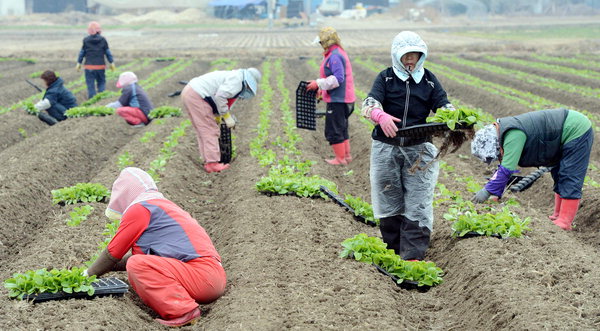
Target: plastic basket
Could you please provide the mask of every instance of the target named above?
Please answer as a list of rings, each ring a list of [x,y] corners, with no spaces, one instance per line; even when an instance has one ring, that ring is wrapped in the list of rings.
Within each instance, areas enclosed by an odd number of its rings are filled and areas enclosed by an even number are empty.
[[[99,297],[111,295],[116,296],[121,296],[128,291],[128,284],[117,278],[98,278],[92,285],[95,291],[93,295],[88,295],[87,292],[80,292],[68,293],[64,292],[33,294],[23,296],[23,300],[30,300],[36,303],[54,300],[61,300],[75,298],[91,299],[95,297]]]
[[[316,91],[309,91],[305,89],[309,82],[301,81],[298,86],[296,92],[296,124],[297,128],[306,129],[316,131]]]
[[[221,157],[220,159],[220,163],[224,163],[226,164],[231,162],[232,156],[232,146],[231,129],[226,126],[223,122],[220,126],[220,133],[219,144]]]

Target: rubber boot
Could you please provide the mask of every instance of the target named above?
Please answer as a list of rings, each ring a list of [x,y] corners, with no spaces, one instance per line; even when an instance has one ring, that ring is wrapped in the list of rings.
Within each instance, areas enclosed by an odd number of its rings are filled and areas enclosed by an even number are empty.
[[[55,118],[48,114],[42,111],[38,114],[38,118],[42,121],[51,126],[57,123],[58,122]]]
[[[211,162],[213,163],[206,163],[204,166],[205,171],[208,173],[219,172],[228,169],[230,165],[216,162]]]
[[[572,230],[571,226],[578,209],[580,201],[580,199],[562,199],[559,217],[552,222],[566,231]]]
[[[159,323],[168,327],[179,327],[190,324],[195,324],[200,317],[201,313],[200,308],[196,308],[191,311],[179,317],[167,320],[158,318],[154,320]]]
[[[380,219],[380,230],[382,237],[383,242],[387,244],[387,249],[393,249],[398,256],[400,252],[400,235],[402,220],[402,216],[398,215],[396,216],[388,217]]]
[[[335,156],[335,158],[330,160],[326,160],[329,164],[336,165],[346,165],[347,163],[345,159],[345,146],[343,142],[341,143],[331,145],[333,149]]]
[[[345,147],[345,160],[348,164],[349,163],[352,161],[351,150],[350,146],[349,139],[346,139],[343,143]]]
[[[429,248],[431,232],[427,227],[421,227],[418,221],[412,221],[404,217],[401,224],[400,241],[400,255],[403,260],[411,261],[416,260],[424,260],[427,249]]]
[[[555,220],[559,217],[560,210],[562,201],[562,199],[559,194],[555,193],[555,205],[553,214],[549,216],[550,220],[554,221]]]

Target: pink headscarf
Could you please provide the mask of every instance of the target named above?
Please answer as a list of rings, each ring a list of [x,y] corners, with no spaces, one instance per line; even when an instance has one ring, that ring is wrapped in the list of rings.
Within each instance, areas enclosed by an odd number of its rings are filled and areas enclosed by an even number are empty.
[[[89,23],[87,30],[88,34],[91,35],[100,34],[101,32],[101,27],[99,23],[95,21],[93,21]]]
[[[105,214],[111,218],[108,214],[117,214],[122,216],[129,207],[134,204],[143,201],[154,199],[165,199],[163,195],[159,192],[157,187],[151,176],[146,172],[139,168],[133,167],[128,167],[123,169],[113,184],[111,193],[111,197]]]
[[[121,73],[117,82],[116,85],[117,88],[121,88],[126,86],[137,82],[138,80],[137,76],[132,72],[124,72],[122,73]]]

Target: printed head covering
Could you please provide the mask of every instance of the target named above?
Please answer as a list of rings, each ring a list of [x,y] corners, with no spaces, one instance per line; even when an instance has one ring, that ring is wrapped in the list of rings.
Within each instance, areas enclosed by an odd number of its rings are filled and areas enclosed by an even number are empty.
[[[88,34],[91,35],[100,34],[101,32],[101,27],[99,23],[95,21],[93,21],[89,23],[87,30]]]
[[[257,92],[258,86],[259,81],[260,82],[261,78],[261,74],[259,70],[255,68],[250,68],[243,70],[243,78],[245,85],[245,86],[249,87],[250,91],[252,94],[252,96],[255,96]]]
[[[159,192],[155,182],[149,174],[141,169],[134,167],[128,167],[123,169],[113,184],[109,203],[105,213],[109,219],[120,219],[127,209],[132,205],[139,202],[154,199],[165,199],[163,195]]]
[[[411,75],[417,84],[420,82],[424,74],[424,67],[423,67],[428,51],[426,43],[421,38],[419,35],[411,31],[402,31],[393,39],[391,49],[392,65],[394,73],[405,82]],[[421,54],[420,58],[412,71],[408,71],[402,63],[401,59],[403,55],[410,52],[420,52]]]
[[[341,46],[341,41],[336,31],[333,27],[324,27],[319,31],[318,36],[318,42],[320,43],[324,50],[327,50],[330,46],[334,45],[338,45]]]
[[[132,72],[125,72],[121,73],[117,82],[116,85],[117,88],[121,88],[137,82],[138,80],[137,76]]]
[[[471,153],[476,157],[488,164],[498,159],[500,152],[498,133],[496,128],[494,124],[489,124],[484,127],[476,132],[473,140],[471,143]]]

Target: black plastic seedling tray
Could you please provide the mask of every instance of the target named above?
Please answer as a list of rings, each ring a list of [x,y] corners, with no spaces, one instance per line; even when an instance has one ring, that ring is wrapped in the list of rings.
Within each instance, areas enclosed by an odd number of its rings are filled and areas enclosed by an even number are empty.
[[[513,192],[520,192],[524,191],[532,186],[534,182],[541,178],[544,173],[551,171],[553,167],[541,167],[536,170],[525,176],[512,176],[518,179],[513,182],[510,186],[510,190]]]
[[[97,297],[112,295],[113,296],[121,296],[128,291],[128,284],[117,278],[101,278],[92,284],[95,291],[93,295],[88,295],[87,292],[69,293],[64,292],[35,294],[23,296],[23,300],[30,300],[34,303],[37,303],[54,300],[61,300],[75,298],[91,299]]]
[[[469,232],[464,235],[465,236],[458,237],[456,238],[463,239],[477,237],[491,237],[501,239],[503,238],[498,234],[494,234],[490,235],[480,234],[476,232]]]
[[[220,163],[230,163],[232,159],[232,146],[231,129],[226,126],[228,125],[221,123],[220,127],[220,131],[219,144],[221,156]]]
[[[419,286],[417,281],[404,280],[400,283],[398,283],[399,278],[391,274],[384,269],[379,266],[374,264],[374,265],[379,272],[389,277],[396,283],[398,287],[409,290],[417,290],[420,292],[426,292],[432,287],[425,285]]]
[[[410,137],[424,137],[432,135],[436,133],[445,131],[449,131],[450,129],[446,123],[428,123],[426,124],[421,124],[399,129],[397,132],[397,136]],[[472,128],[472,125],[468,126],[457,124],[455,130]]]
[[[309,83],[305,81],[301,81],[298,86],[296,92],[296,124],[297,128],[307,129],[309,130],[316,131],[316,91],[307,91],[306,87]]]
[[[334,202],[342,207],[352,214],[357,221],[361,222],[374,227],[378,225],[374,222],[369,220],[366,220],[363,216],[357,215],[355,215],[355,213],[354,209],[347,204],[343,199],[334,193],[330,191],[327,187],[321,185],[319,189],[334,201]]]

